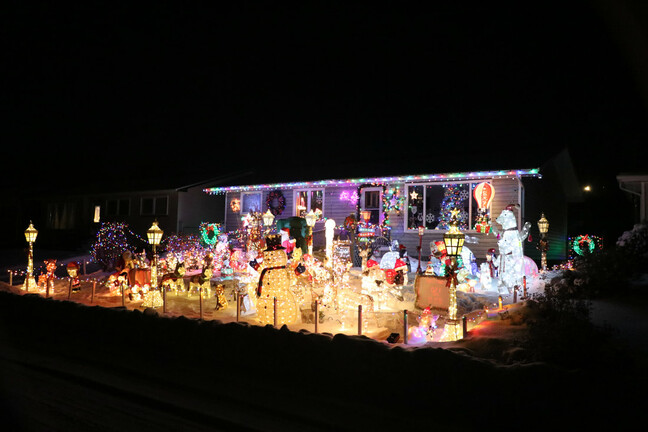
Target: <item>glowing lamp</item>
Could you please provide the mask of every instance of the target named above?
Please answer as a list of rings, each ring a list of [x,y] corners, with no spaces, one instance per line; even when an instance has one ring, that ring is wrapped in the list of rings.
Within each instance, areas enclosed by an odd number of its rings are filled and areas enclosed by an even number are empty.
[[[264,225],[268,227],[272,225],[274,221],[275,217],[269,209],[263,215],[263,221]]]
[[[317,215],[311,210],[310,212],[305,215],[306,222],[309,227],[313,227],[314,226],[317,219]]]
[[[38,232],[33,225],[31,221],[28,227],[24,232],[25,237],[27,242],[31,243],[35,242],[36,238],[37,238]]]
[[[443,235],[443,239],[446,250],[446,254],[449,256],[454,257],[460,256],[463,246],[465,238],[465,234],[463,234],[459,229],[458,230],[456,216],[459,211],[455,209],[451,211],[452,215],[450,223],[450,229]]]
[[[549,224],[549,223],[544,214],[543,212],[540,219],[538,222],[538,226],[540,233],[544,235],[548,232]]]
[[[371,217],[371,211],[369,210],[365,210],[361,212],[361,215],[366,224],[367,221],[368,222]]]
[[[155,221],[154,221],[152,225],[147,232],[148,240],[151,245],[155,246],[159,245],[164,231],[159,228],[157,220]]]

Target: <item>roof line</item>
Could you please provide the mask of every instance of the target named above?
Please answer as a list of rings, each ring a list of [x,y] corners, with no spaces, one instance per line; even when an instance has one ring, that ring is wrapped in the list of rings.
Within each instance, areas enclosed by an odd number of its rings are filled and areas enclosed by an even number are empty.
[[[367,183],[409,182],[451,180],[458,180],[488,178],[534,176],[541,177],[540,171],[537,167],[530,169],[499,170],[493,171],[477,171],[460,173],[431,174],[375,177],[371,177],[347,179],[334,179],[296,182],[289,182],[266,184],[246,185],[215,187],[203,189],[204,193],[215,194],[240,191],[249,191],[273,189],[281,189],[311,186],[334,186],[355,185]]]

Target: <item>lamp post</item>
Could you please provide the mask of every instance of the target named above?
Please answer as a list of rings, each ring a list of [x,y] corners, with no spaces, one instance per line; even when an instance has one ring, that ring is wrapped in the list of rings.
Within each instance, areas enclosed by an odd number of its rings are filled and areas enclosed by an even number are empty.
[[[315,224],[317,217],[317,215],[311,210],[305,217],[308,228],[309,226],[308,245],[308,252],[311,256],[313,252],[313,228]]]
[[[152,225],[147,232],[148,241],[152,245],[153,257],[153,263],[151,267],[151,285],[152,289],[157,288],[157,259],[156,248],[160,243],[164,231],[159,228],[157,220],[155,220]],[[166,306],[166,302],[164,301],[164,306]]]
[[[263,215],[263,222],[266,228],[266,235],[270,233],[271,229],[272,224],[273,225],[275,217],[273,213],[272,213],[269,208]]]
[[[422,244],[422,240],[425,230],[425,226],[419,226],[418,229],[419,240],[418,251],[418,264],[417,273],[421,273],[422,272],[421,263],[420,265],[421,259]]]
[[[547,260],[546,256],[548,248],[548,242],[546,238],[547,233],[549,228],[549,223],[543,212],[539,221],[538,222],[538,226],[541,236],[538,247],[541,252],[541,267],[544,272],[547,268]]]
[[[29,245],[28,258],[27,272],[24,283],[26,292],[28,292],[31,279],[33,279],[33,244],[37,238],[38,232],[30,221],[28,228],[24,232],[25,238]]]
[[[452,341],[459,339],[458,335],[459,323],[457,319],[457,300],[456,296],[457,282],[457,258],[461,253],[465,239],[465,235],[458,229],[456,217],[459,211],[454,208],[451,213],[450,229],[444,234],[443,239],[446,248],[446,252],[450,260],[450,265],[448,269],[448,284],[450,292],[450,301],[448,317],[446,328],[450,327],[450,333],[446,332],[447,338]]]

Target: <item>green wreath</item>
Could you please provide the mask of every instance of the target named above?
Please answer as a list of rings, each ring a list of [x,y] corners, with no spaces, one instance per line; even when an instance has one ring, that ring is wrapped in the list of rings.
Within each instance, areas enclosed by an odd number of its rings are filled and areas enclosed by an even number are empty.
[[[202,242],[206,245],[211,246],[217,243],[219,235],[221,231],[221,225],[218,223],[206,223],[202,222],[199,228]]]
[[[284,196],[282,192],[278,190],[269,193],[266,199],[266,203],[267,207],[273,215],[277,216],[282,214],[285,208],[286,201]]]
[[[588,235],[580,235],[574,239],[573,244],[573,249],[578,255],[583,256],[584,252],[584,247],[586,247],[589,253],[593,252],[595,248],[595,241]]]

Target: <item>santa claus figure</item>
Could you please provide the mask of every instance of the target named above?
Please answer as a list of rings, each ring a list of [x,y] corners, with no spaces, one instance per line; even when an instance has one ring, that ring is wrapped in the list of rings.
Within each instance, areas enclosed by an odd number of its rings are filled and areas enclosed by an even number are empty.
[[[499,272],[498,287],[501,294],[511,294],[515,288],[522,286],[525,272],[524,265],[523,242],[528,236],[531,225],[529,222],[525,223],[521,231],[517,227],[517,221],[514,212],[516,206],[508,205],[495,220],[503,229],[498,229],[493,226],[492,230],[498,236],[499,260],[497,267]]]

